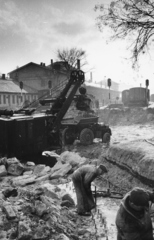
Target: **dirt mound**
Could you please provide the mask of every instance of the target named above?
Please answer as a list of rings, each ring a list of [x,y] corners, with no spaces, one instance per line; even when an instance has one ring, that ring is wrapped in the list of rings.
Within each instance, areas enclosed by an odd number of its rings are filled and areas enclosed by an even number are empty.
[[[127,108],[123,110],[117,109],[107,109],[99,110],[98,114],[99,116],[99,121],[109,125],[121,125],[126,126],[124,125],[141,124],[145,124],[150,122],[154,122],[154,112],[150,111],[150,109],[148,108]]]

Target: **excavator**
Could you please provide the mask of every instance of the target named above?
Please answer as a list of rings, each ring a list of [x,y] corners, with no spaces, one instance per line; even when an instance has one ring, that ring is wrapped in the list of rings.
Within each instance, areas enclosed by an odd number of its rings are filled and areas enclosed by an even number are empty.
[[[63,119],[73,100],[76,102],[77,109],[83,111],[90,111],[89,105],[90,101],[86,95],[86,91],[82,85],[84,82],[84,72],[80,69],[72,70],[68,82],[57,98],[46,98],[38,101],[41,106],[47,105],[50,107],[44,112],[37,112],[35,108],[29,107],[20,109],[15,111],[11,110],[0,110],[0,156],[13,157],[23,159],[28,156],[38,156],[44,151],[50,151],[58,149],[61,149],[63,144],[71,144],[75,139],[79,139],[84,144],[91,144],[94,138],[99,137],[105,142],[110,141],[111,129],[107,126],[99,124],[97,116],[71,121],[66,121]],[[75,95],[78,89],[79,91],[80,95]]]

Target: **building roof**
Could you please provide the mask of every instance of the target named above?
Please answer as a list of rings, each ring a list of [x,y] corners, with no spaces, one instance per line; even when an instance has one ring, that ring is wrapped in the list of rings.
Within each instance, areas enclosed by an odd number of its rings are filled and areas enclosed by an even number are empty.
[[[49,68],[47,66],[39,64],[33,63],[35,62],[31,62],[27,64],[22,66],[23,67],[20,67],[8,73],[9,74],[20,70],[21,69],[22,69],[30,65],[34,65],[40,68],[42,68],[49,71]],[[42,64],[43,64],[43,63],[42,62]]]
[[[71,69],[75,69],[71,67],[67,62],[62,61],[58,61],[56,62],[52,63],[54,64],[46,65],[42,62],[40,63],[42,64],[37,64],[33,62],[31,62],[10,72],[7,74],[11,74],[13,73],[21,70],[22,69],[27,67],[31,65],[36,66],[40,68],[42,68],[48,71],[55,70],[55,71],[63,74],[67,74],[66,73],[69,68]]]
[[[68,62],[64,61],[58,61],[54,62],[46,67],[51,68],[52,68],[57,71],[59,71],[66,72],[66,71],[75,69],[77,68],[72,67]]]
[[[18,83],[14,81],[13,81],[10,79],[6,79],[4,80],[0,79],[0,92],[6,93],[4,92],[11,93],[21,93],[21,90]],[[29,93],[23,89],[22,92],[23,93]]]

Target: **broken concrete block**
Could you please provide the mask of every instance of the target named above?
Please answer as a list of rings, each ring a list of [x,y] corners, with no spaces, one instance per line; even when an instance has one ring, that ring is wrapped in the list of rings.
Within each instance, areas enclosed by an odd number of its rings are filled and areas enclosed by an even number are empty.
[[[0,228],[3,227],[4,223],[3,216],[2,217],[2,212],[0,210]]]
[[[61,233],[58,237],[57,240],[69,240],[69,239],[65,234]]]
[[[35,212],[40,218],[43,214],[48,213],[47,208],[45,204],[39,201],[36,201],[35,204]]]
[[[28,161],[26,164],[28,166],[35,166],[35,163],[33,162]]]
[[[36,175],[40,177],[45,175],[51,171],[49,170],[51,170],[49,166],[45,166],[45,168],[41,171],[38,173],[36,173]],[[34,173],[35,175],[35,170],[34,169]]]
[[[24,240],[24,239],[28,240],[32,240],[32,235],[33,237],[32,232],[29,226],[26,222],[22,221],[23,222],[20,221],[18,225],[18,240]]]
[[[58,161],[54,166],[53,168],[52,166],[52,170],[53,172],[58,170],[62,168],[63,166],[62,162],[60,161]]]
[[[22,174],[25,175],[29,175],[33,174],[33,171],[31,169],[30,171],[26,171]]]
[[[1,158],[0,159],[0,165],[6,165],[7,161],[7,158],[5,157]]]
[[[7,175],[7,171],[4,165],[0,165],[0,177],[3,177]]]
[[[9,158],[8,157],[7,162],[8,167],[9,165],[19,163],[19,160],[15,157],[13,158]]]
[[[43,184],[42,184],[40,188],[43,190],[45,195],[53,199],[58,199],[59,198],[57,194],[55,192],[55,186],[50,184],[51,183],[45,183]]]
[[[51,173],[51,177],[58,175],[58,176],[63,177],[72,169],[72,166],[69,164],[62,164],[62,165],[61,169],[60,169],[56,171],[52,174]]]
[[[39,175],[40,173],[41,172],[45,169],[46,165],[40,164],[38,165],[36,165],[34,169],[34,173],[35,175]]]
[[[20,163],[16,163],[14,164],[10,164],[7,169],[7,172],[12,175],[17,176],[19,176],[23,173],[24,169],[23,165]]]
[[[2,191],[0,191],[0,199],[4,200],[5,198],[5,197]]]
[[[7,239],[7,232],[6,231],[2,231],[1,229],[0,234],[0,239],[4,239],[2,240]]]
[[[4,210],[8,219],[12,219],[16,218],[16,214],[12,206],[8,204],[4,204],[3,206],[3,210]]]
[[[32,175],[28,176],[30,175],[25,175],[23,176],[17,177],[12,179],[12,182],[13,186],[24,186],[28,184],[33,183],[35,182],[36,176]]]
[[[35,167],[35,163],[31,162],[27,162],[24,166],[24,170],[25,172],[28,171],[34,171]]]
[[[73,167],[74,167],[78,166],[80,162],[84,162],[83,163],[87,160],[86,159],[85,157],[81,157],[78,153],[66,151],[64,152],[60,155],[62,160],[61,159],[62,163],[68,163]]]
[[[51,173],[47,174],[43,176],[39,177],[36,178],[36,182],[40,182],[45,181],[50,179],[50,177]]]

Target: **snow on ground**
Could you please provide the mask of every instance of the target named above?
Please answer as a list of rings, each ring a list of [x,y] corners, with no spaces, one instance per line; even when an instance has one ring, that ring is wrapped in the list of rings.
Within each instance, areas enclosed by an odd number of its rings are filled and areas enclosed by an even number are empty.
[[[141,140],[146,139],[150,139],[154,138],[154,125],[152,124],[141,125],[141,124],[136,125],[134,124],[135,125],[123,126],[112,126],[112,133],[111,144],[117,144],[115,143],[119,142],[123,143],[127,141]]]

